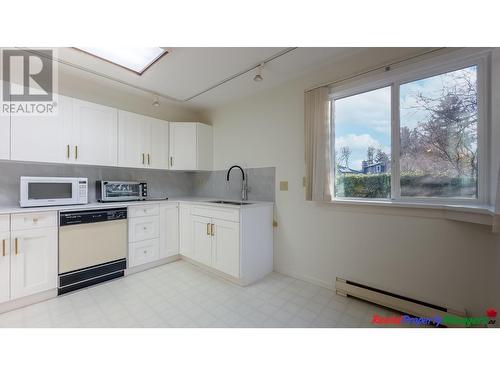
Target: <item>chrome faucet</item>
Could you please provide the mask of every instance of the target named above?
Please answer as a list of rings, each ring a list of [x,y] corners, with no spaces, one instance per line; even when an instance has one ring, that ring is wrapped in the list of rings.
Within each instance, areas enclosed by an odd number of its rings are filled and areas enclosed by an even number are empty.
[[[242,174],[242,181],[241,196],[241,200],[245,201],[248,200],[248,188],[247,181],[245,177],[245,173],[243,169],[239,166],[238,165],[234,165],[229,168],[227,172],[226,180],[229,184],[229,179],[231,170],[234,168],[239,168]]]

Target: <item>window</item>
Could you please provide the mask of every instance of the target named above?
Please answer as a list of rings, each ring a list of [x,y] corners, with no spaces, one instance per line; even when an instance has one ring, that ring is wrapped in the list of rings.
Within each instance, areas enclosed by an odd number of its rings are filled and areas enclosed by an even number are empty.
[[[335,163],[336,167],[335,190],[335,197],[384,198],[390,198],[391,188],[391,170],[390,166],[391,148],[391,87],[386,87],[343,98],[335,101]]]
[[[336,199],[389,199],[398,201],[465,202],[477,203],[485,201],[486,168],[479,154],[487,154],[483,133],[483,119],[481,114],[484,109],[482,83],[486,65],[483,57],[458,62],[454,65],[411,70],[392,72],[385,77],[351,84],[344,88],[332,91],[334,154],[334,194]]]
[[[76,47],[80,50],[104,60],[132,71],[140,75],[165,54],[169,51],[159,47],[133,47],[129,48],[121,47]]]
[[[400,86],[400,144],[401,196],[416,197],[454,197],[477,198],[477,180],[478,174],[477,151],[478,125],[477,88],[477,66],[466,68],[407,83]]]

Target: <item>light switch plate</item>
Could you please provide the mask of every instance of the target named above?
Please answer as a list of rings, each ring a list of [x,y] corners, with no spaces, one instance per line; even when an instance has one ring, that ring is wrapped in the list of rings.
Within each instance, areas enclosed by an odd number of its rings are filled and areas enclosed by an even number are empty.
[[[288,191],[288,181],[280,181],[280,191]]]

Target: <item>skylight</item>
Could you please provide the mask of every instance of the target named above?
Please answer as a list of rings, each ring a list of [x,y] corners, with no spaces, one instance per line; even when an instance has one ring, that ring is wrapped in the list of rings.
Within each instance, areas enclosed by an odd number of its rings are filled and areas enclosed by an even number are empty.
[[[158,47],[130,47],[132,48],[124,47],[76,47],[78,49],[102,59],[132,71],[140,75],[162,56],[167,53],[166,49]]]

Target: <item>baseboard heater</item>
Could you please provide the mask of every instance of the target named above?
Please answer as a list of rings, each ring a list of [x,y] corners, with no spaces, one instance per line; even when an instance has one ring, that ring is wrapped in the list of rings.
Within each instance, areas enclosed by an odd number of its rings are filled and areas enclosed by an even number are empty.
[[[466,317],[465,311],[461,311],[421,301],[382,290],[355,282],[336,277],[335,286],[337,294],[344,296],[349,296],[368,301],[381,306],[416,317],[432,318],[438,315],[451,315],[457,317]]]

